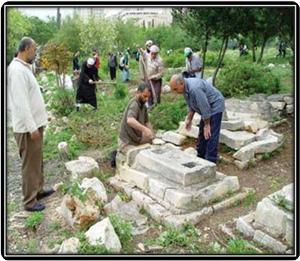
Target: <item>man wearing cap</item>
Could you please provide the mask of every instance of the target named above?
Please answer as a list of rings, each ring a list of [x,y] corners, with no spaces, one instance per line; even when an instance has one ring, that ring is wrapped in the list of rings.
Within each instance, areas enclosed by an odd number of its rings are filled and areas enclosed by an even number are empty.
[[[146,82],[141,82],[138,87],[135,96],[128,104],[123,115],[119,136],[119,152],[125,153],[129,145],[137,146],[138,145],[147,143],[151,143],[154,137],[154,133],[148,117],[147,109],[145,105],[150,95],[149,87]]]
[[[139,64],[140,78],[141,80],[146,81],[147,79],[147,73],[146,68],[145,59],[143,59],[142,55],[144,52],[144,55],[150,55],[150,48],[153,44],[152,40],[147,40],[145,44],[146,50],[143,50],[141,47],[139,50],[140,55],[139,58]]]
[[[76,103],[77,111],[79,111],[80,103],[87,103],[93,106],[95,111],[97,110],[96,89],[96,82],[100,80],[97,69],[94,65],[96,61],[92,58],[88,58],[88,60],[84,62],[83,62],[79,78],[78,84],[78,88],[76,98],[77,105]]]
[[[199,129],[199,133],[197,147],[197,156],[216,163],[218,159],[218,150],[219,136],[221,127],[222,115],[225,109],[225,104],[223,95],[210,83],[202,79],[196,78],[183,78],[182,74],[174,75],[171,77],[170,84],[172,90],[176,92],[184,95],[189,111],[187,118],[186,125],[187,130],[191,129],[192,120],[195,112],[201,115],[201,119]]]
[[[154,104],[155,103],[160,103],[161,99],[161,98],[162,77],[164,72],[164,68],[162,60],[158,54],[160,50],[158,46],[154,45],[153,44],[150,48],[150,55],[147,55],[144,51],[141,56],[145,65],[146,71],[145,80],[149,83],[151,95],[148,100],[148,105],[147,103],[148,108],[151,108]]]
[[[33,38],[25,37],[20,42],[17,55],[10,64],[7,71],[8,110],[11,114],[12,124],[15,139],[19,149],[19,154],[22,159],[22,184],[23,202],[25,210],[30,211],[41,211],[46,207],[37,201],[43,198],[51,195],[54,191],[53,189],[47,190],[43,189],[44,182],[43,171],[43,131],[44,127],[47,123],[47,115],[45,103],[39,86],[33,74],[31,66],[35,59],[37,46]]]
[[[188,77],[193,77],[202,78],[201,76],[201,72],[203,64],[203,62],[199,55],[195,53],[193,53],[192,49],[188,47],[187,46],[184,50],[184,55],[186,58],[186,70],[188,74]]]

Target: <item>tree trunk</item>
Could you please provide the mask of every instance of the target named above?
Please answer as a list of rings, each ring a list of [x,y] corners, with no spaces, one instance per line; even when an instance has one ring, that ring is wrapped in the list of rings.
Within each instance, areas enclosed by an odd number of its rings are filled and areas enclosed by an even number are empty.
[[[259,59],[258,57],[257,63],[260,63],[263,57],[264,50],[266,45],[266,43],[268,39],[268,38],[266,35],[263,39],[263,41],[260,54]]]
[[[256,33],[252,32],[252,52],[253,62],[256,62],[256,57],[255,48],[256,42],[255,38],[255,34]]]
[[[228,43],[229,37],[230,36],[224,36],[222,43],[222,45],[220,51],[218,60],[218,64],[214,72],[212,81],[213,85],[215,85],[215,81],[219,70],[222,64],[224,58]]]
[[[208,37],[209,39],[208,34],[207,32],[205,35],[205,40],[203,52],[203,64],[201,72],[201,79],[203,79],[204,75],[205,64],[206,56],[207,49],[208,43]]]

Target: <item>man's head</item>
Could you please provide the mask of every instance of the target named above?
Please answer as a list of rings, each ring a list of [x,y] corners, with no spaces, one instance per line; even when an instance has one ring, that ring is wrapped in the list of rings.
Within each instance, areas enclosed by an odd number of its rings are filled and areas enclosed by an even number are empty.
[[[136,96],[141,103],[143,104],[147,102],[149,97],[150,97],[151,93],[150,95],[149,86],[144,82],[140,82],[140,83],[137,89]]]
[[[35,42],[32,38],[28,37],[24,37],[21,41],[18,48],[18,53],[22,58],[24,61],[32,65],[35,59],[36,55],[37,46]]]
[[[95,48],[93,48],[92,51],[93,56],[97,55],[98,54],[98,50]]]
[[[187,59],[188,57],[189,62],[192,58],[192,56],[193,52],[191,48],[187,47],[184,49],[184,55]]]
[[[153,44],[152,40],[147,40],[145,44],[146,49],[149,51],[150,51],[150,48]]]
[[[150,48],[150,53],[151,59],[155,59],[156,58],[158,53],[159,53],[159,47],[155,45],[152,45]]]
[[[170,84],[171,90],[176,92],[179,93],[183,93],[184,91],[184,83],[183,76],[180,74],[175,74],[171,77]]]
[[[95,63],[95,59],[93,58],[88,58],[87,63],[87,67],[89,68],[93,67]]]

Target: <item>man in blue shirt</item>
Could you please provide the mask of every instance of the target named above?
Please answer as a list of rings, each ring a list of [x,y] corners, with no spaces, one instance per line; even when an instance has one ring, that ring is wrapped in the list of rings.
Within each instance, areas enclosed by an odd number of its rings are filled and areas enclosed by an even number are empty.
[[[220,129],[221,128],[222,114],[225,109],[225,104],[223,95],[210,83],[202,79],[196,78],[188,78],[184,79],[181,74],[176,74],[171,77],[170,84],[172,90],[178,93],[184,94],[185,99],[189,109],[185,128],[189,130],[192,124],[192,120],[195,112],[201,115],[201,119],[199,129],[199,133],[197,147],[197,156],[216,163],[218,159],[218,148]]]

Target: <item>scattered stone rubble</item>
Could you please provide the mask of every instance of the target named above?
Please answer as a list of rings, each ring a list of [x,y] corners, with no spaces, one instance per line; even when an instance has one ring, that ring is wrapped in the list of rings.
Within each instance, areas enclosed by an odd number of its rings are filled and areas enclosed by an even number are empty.
[[[269,249],[277,254],[283,254],[293,252],[294,242],[294,213],[293,215],[294,208],[293,191],[294,185],[290,184],[278,191],[264,198],[258,203],[255,211],[238,218],[235,222],[236,229],[244,235],[248,239],[250,239]]]

